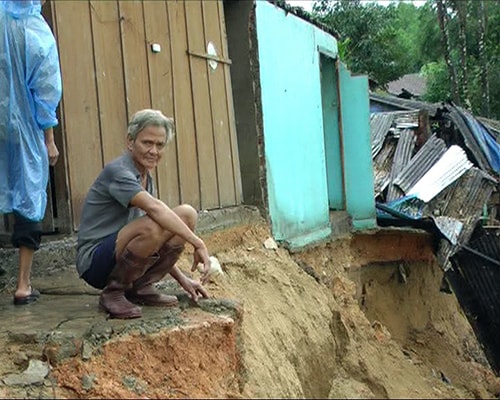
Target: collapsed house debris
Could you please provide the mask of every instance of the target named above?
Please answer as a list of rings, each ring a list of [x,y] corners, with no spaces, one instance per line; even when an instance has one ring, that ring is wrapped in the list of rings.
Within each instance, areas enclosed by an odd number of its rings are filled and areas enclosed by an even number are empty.
[[[498,333],[500,329],[500,289],[498,285],[500,278],[500,234],[499,230],[486,229],[478,225],[472,235],[468,245],[464,245],[451,257],[453,268],[448,269],[445,274],[446,278],[455,292],[456,296],[484,350],[492,368],[498,375],[500,370],[500,337]]]
[[[495,334],[500,326],[500,290],[491,282],[498,282],[500,275],[500,206],[499,193],[500,171],[500,137],[493,121],[477,119],[465,110],[452,104],[430,104],[373,94],[371,101],[375,103],[371,116],[372,149],[377,215],[377,223],[382,226],[407,226],[430,231],[436,238],[436,257],[444,272],[443,287],[453,289],[484,348],[493,370],[500,373],[500,338]]]

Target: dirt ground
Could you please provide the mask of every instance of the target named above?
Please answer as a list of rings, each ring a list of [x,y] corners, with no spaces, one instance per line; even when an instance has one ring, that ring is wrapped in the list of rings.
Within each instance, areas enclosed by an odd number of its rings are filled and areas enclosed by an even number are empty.
[[[215,323],[195,332],[179,330],[166,339],[160,335],[107,344],[100,355],[86,361],[75,359],[60,365],[52,371],[58,385],[57,397],[108,398],[165,398],[169,397],[270,398],[493,398],[498,395],[498,380],[489,367],[482,351],[454,295],[440,291],[442,273],[429,250],[418,249],[399,261],[379,261],[385,251],[383,239],[373,247],[375,254],[371,257],[360,239],[345,237],[292,255],[284,248],[266,248],[263,243],[271,236],[267,225],[263,222],[255,225],[242,226],[204,236],[210,250],[220,261],[224,274],[215,277],[207,286],[212,297],[234,299],[242,305],[241,331],[235,336],[234,326]],[[189,271],[191,256],[186,252],[179,264],[182,269]],[[92,391],[82,389],[82,377],[92,380]],[[196,335],[193,347],[182,346],[188,335]],[[133,376],[125,386],[116,376]]]

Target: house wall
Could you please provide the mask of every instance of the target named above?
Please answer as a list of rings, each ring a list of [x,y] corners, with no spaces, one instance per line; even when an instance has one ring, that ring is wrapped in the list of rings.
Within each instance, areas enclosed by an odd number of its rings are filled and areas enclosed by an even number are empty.
[[[337,44],[332,36],[303,20],[266,1],[256,1],[255,17],[257,32],[263,126],[266,162],[266,171],[269,211],[274,238],[287,241],[291,247],[300,246],[326,237],[330,234],[328,194],[322,112],[320,73],[320,49],[334,57],[337,53]]]
[[[344,160],[344,174],[346,207],[355,229],[368,229],[376,227],[376,219],[374,185],[374,178],[371,147],[370,120],[370,113],[368,81],[367,76],[352,76],[343,63],[339,63],[339,83],[341,102],[342,148]]]
[[[61,104],[61,125],[65,164],[65,178],[71,206],[73,229],[78,228],[82,203],[88,189],[104,164],[124,151],[127,121],[134,112],[143,108],[156,108],[174,117],[176,128],[175,142],[170,145],[155,173],[159,197],[171,206],[188,202],[198,209],[210,209],[241,204],[241,185],[234,119],[232,95],[222,1],[79,1],[51,2],[54,31],[58,42],[63,80],[63,98]],[[212,68],[207,58],[207,42],[212,42],[216,50],[216,67]],[[160,44],[162,52],[154,53],[150,47],[154,43]]]

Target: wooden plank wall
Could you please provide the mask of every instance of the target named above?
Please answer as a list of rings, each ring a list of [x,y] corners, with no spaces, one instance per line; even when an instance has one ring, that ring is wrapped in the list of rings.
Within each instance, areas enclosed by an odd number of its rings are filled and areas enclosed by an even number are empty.
[[[70,198],[74,228],[78,224],[82,204],[87,190],[95,177],[101,169],[103,161],[103,154],[100,131],[100,123],[96,85],[96,77],[94,51],[89,3],[85,1],[73,1],[69,2],[53,2],[54,6],[55,31],[57,36],[63,82],[63,94],[60,108],[63,115],[63,129],[65,141],[66,161],[66,169],[69,179]]]
[[[201,210],[237,205],[241,203],[241,188],[228,57],[222,2],[210,0],[166,1],[98,1],[52,1],[55,32],[58,41],[63,79],[63,97],[61,105],[65,143],[66,162],[74,229],[78,228],[83,201],[88,189],[105,163],[122,153],[125,143],[127,120],[134,112],[143,108],[155,108],[174,118],[176,127],[175,141],[168,147],[155,173],[159,197],[171,206],[188,203]],[[206,57],[208,41],[214,44],[219,58],[228,62],[219,62],[217,68],[211,68]],[[161,45],[161,53],[153,53],[150,46],[155,42]]]

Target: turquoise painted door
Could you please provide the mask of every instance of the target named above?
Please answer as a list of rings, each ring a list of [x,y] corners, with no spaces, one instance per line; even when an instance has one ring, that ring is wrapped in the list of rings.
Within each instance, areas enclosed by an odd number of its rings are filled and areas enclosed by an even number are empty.
[[[339,111],[338,88],[335,59],[320,53],[320,67],[323,122],[324,139],[325,143],[326,168],[328,187],[328,196],[329,208],[332,210],[345,210],[345,201],[342,168],[343,163],[339,130]]]

